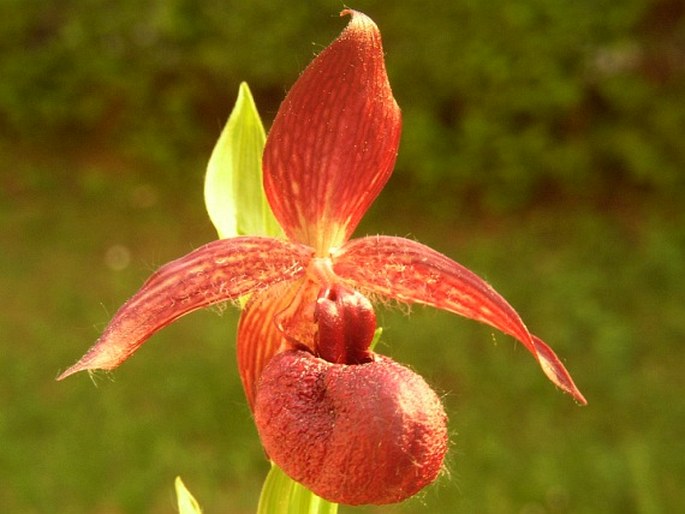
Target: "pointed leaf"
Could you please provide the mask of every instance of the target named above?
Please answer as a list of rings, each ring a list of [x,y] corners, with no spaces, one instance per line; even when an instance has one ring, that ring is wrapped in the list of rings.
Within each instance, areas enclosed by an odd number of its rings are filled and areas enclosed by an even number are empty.
[[[327,501],[317,496],[300,484],[294,481],[273,463],[271,469],[264,483],[259,501],[257,514],[337,514],[339,505]]]
[[[97,369],[113,369],[135,352],[152,334],[189,312],[260,290],[282,281],[294,280],[303,275],[311,254],[311,248],[272,238],[254,237],[240,237],[231,239],[214,241],[162,267],[149,278],[138,292],[121,307],[93,347],[75,364],[59,376],[58,381],[78,371]]]
[[[188,490],[180,477],[176,477],[175,483],[175,487],[177,498],[177,502],[179,514],[203,514],[199,504],[193,496]]]
[[[361,218],[388,180],[395,162],[401,129],[400,111],[392,95],[385,68],[379,31],[371,19],[362,14],[347,10],[341,14],[352,14],[352,19],[341,35],[308,66],[283,101],[267,139],[263,162],[265,191],[275,215],[289,238],[313,246],[319,255],[327,255],[329,247],[337,247],[350,237]]]
[[[342,278],[351,281],[353,285],[374,294],[378,294],[404,302],[415,302],[429,305],[486,323],[517,339],[535,356],[543,370],[553,383],[572,396],[581,404],[587,403],[561,362],[551,349],[540,340],[531,335],[514,309],[493,289],[482,279],[468,269],[426,246],[404,238],[376,236],[350,241],[334,255],[334,271]]]
[[[263,190],[261,162],[265,139],[265,132],[248,86],[244,81],[240,86],[236,103],[210,157],[205,178],[204,194],[206,208],[220,238],[234,237],[240,235],[268,235],[277,237],[283,234],[272,213]]]

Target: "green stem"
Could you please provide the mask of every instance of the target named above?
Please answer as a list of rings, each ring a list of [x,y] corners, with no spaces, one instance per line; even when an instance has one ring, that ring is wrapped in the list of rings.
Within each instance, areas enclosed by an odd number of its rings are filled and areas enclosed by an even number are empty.
[[[279,467],[272,463],[272,467],[267,476],[262,489],[258,506],[257,514],[338,514],[338,505],[327,501],[319,497],[300,484],[294,481],[283,472]]]

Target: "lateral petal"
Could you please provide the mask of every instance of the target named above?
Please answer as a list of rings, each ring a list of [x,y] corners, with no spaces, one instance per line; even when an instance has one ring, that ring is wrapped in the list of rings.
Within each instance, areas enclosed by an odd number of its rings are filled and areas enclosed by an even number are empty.
[[[363,215],[390,177],[396,158],[401,129],[401,113],[392,95],[386,72],[380,34],[373,20],[360,13],[345,9],[341,14],[352,14],[352,19],[337,39],[314,59],[301,75],[283,101],[267,138],[263,159],[265,191],[274,214],[290,239],[313,246],[319,255],[325,255],[330,247],[337,247],[349,238]]]
[[[237,362],[242,383],[250,409],[253,410],[257,384],[263,369],[274,355],[295,346],[307,346],[314,351],[314,336],[313,307],[315,299],[316,289],[312,283],[305,278],[292,282],[278,284],[263,292],[253,295],[241,313],[237,336]]]
[[[140,290],[119,309],[101,336],[82,358],[59,376],[58,381],[81,370],[113,369],[129,357],[154,333],[180,317],[195,310],[228,300],[235,300],[242,296],[265,288],[278,282],[293,280],[304,274],[306,266],[311,257],[312,249],[301,245],[268,237],[240,237],[211,242],[183,257],[166,264],[149,277]]]
[[[482,279],[468,269],[427,246],[404,238],[381,236],[373,236],[350,241],[335,254],[333,268],[336,274],[362,290],[409,303],[414,302],[432,306],[488,324],[517,339],[534,355],[548,378],[560,388],[571,395],[581,404],[587,403],[560,360],[548,346],[530,333],[517,313],[504,298]]]

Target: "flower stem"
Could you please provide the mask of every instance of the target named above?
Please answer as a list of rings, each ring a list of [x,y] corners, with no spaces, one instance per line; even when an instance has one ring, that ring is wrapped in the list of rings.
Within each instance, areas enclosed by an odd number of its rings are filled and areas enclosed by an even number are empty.
[[[319,497],[300,484],[294,481],[283,472],[279,467],[273,463],[264,483],[258,505],[257,514],[338,514],[338,504],[331,503]]]

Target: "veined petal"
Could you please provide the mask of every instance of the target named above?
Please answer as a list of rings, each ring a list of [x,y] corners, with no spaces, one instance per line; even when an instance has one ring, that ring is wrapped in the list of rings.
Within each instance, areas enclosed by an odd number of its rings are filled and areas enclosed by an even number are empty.
[[[390,88],[385,68],[380,33],[371,19],[361,13],[345,10],[342,14],[352,14],[352,20],[335,41],[315,58],[296,82],[281,105],[267,139],[263,160],[265,191],[274,214],[290,239],[313,246],[319,255],[326,255],[330,247],[337,247],[347,240],[370,205],[390,177],[396,158],[401,129],[401,115]]]
[[[293,282],[279,284],[253,296],[241,313],[237,337],[237,362],[243,387],[251,410],[253,410],[257,382],[263,369],[273,356],[287,349],[292,348],[294,344],[301,344],[313,348],[315,327],[313,323],[313,307],[317,288],[308,280],[303,279]]]
[[[581,404],[587,403],[560,360],[548,346],[530,333],[515,310],[490,286],[482,279],[465,267],[424,245],[407,239],[394,237],[376,236],[350,241],[335,254],[333,268],[336,274],[360,289],[404,302],[414,302],[429,305],[486,323],[519,340],[536,358],[548,378],[560,388],[571,395]]]
[[[311,257],[312,250],[304,246],[272,238],[260,237],[241,237],[211,242],[181,258],[164,265],[149,278],[138,292],[119,309],[101,336],[86,354],[76,363],[59,376],[58,381],[78,371],[98,369],[110,370],[118,366],[132,354],[154,333],[189,312],[260,290],[276,283],[296,279],[304,274],[306,266]]]

